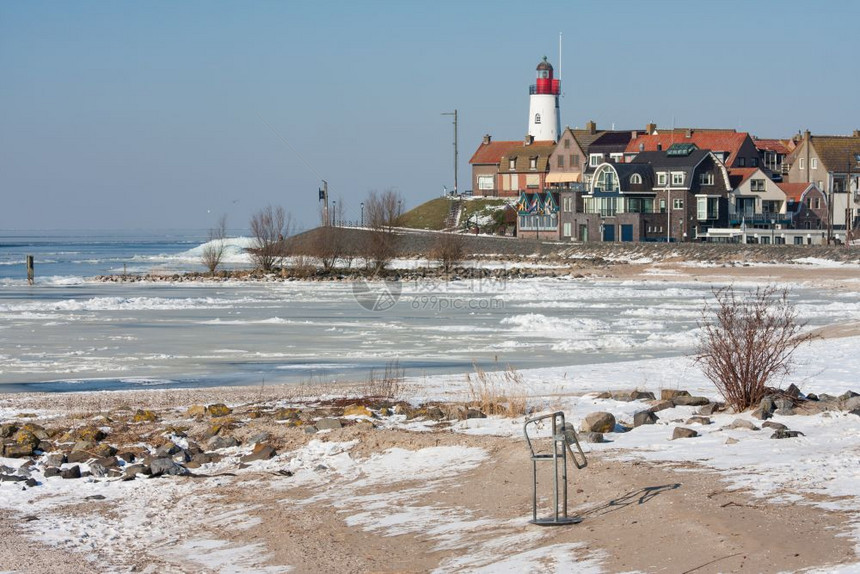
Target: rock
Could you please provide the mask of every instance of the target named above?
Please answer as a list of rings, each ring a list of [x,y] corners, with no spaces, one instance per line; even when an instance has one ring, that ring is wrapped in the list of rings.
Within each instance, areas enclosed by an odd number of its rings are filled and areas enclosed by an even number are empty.
[[[86,451],[78,450],[74,450],[67,455],[67,462],[72,463],[82,463],[94,458],[92,454]]]
[[[768,419],[772,416],[770,411],[762,408],[763,407],[758,407],[750,413],[753,418],[760,420],[764,420]]]
[[[860,416],[860,408],[847,412],[849,413],[847,414],[857,415],[855,416]]]
[[[860,394],[857,393],[853,391],[849,390],[844,393],[838,397],[838,400],[842,401],[846,401],[852,398],[854,398],[860,396]]]
[[[825,393],[823,393],[818,396],[819,401],[828,402],[838,402],[839,398]]]
[[[127,463],[133,463],[136,459],[136,453],[128,451],[124,451],[117,454],[116,456],[121,459]]]
[[[95,448],[96,444],[90,441],[77,441],[72,448],[73,451],[90,451]]]
[[[245,441],[248,444],[255,445],[253,444],[262,443],[268,441],[270,437],[268,433],[264,432],[261,432],[249,438]]]
[[[133,422],[137,423],[144,422],[155,422],[159,419],[156,413],[151,410],[142,409],[138,409],[133,416]]]
[[[789,386],[784,392],[789,396],[793,398],[797,398],[801,395],[800,390],[796,385],[792,383]]]
[[[819,399],[818,395],[817,395],[814,393],[810,393],[806,395],[806,399],[809,401],[818,401]]]
[[[366,407],[362,405],[350,405],[344,408],[343,416],[356,416],[373,417],[373,413]]]
[[[661,400],[655,402],[651,404],[650,409],[653,412],[658,412],[664,410],[670,409],[675,407],[675,404],[670,400]]]
[[[644,424],[655,424],[659,420],[657,416],[653,411],[649,410],[645,410],[634,413],[633,424],[634,428],[640,426]]]
[[[613,395],[609,392],[603,391],[605,392],[600,392],[593,395],[594,399],[611,399]]]
[[[229,448],[239,446],[239,441],[235,438],[231,436],[227,437],[219,436],[215,436],[210,439],[207,443],[207,448],[210,450],[219,450],[225,448]]]
[[[48,478],[61,475],[61,471],[60,468],[56,467],[49,467],[44,470],[43,474],[44,474],[45,478]]]
[[[317,433],[319,429],[318,429],[313,425],[308,425],[304,427],[304,432],[309,435]]]
[[[763,397],[759,404],[759,408],[767,415],[765,418],[770,418],[770,415],[774,412],[776,408],[773,397],[768,395],[768,396]]]
[[[141,464],[134,464],[125,467],[124,472],[122,479],[123,481],[132,480],[139,474],[143,475],[147,475],[151,474],[149,467]]]
[[[630,391],[614,391],[609,394],[611,398],[618,401],[629,402],[637,400],[654,400],[655,398],[654,394],[649,392],[644,392],[636,390]]]
[[[478,409],[474,408],[468,408],[466,415],[466,419],[487,418],[487,415]]]
[[[41,440],[30,430],[22,428],[15,433],[12,437],[12,439],[17,446],[27,446],[31,452],[37,448]]]
[[[162,445],[157,448],[154,455],[157,458],[164,458],[169,457],[179,452],[180,452],[181,448],[174,443],[170,442]]]
[[[792,411],[794,407],[794,402],[791,398],[777,398],[774,402],[777,411]]]
[[[173,461],[179,463],[186,463],[192,460],[192,456],[185,449],[181,449],[177,452],[170,456]]]
[[[111,457],[115,455],[117,451],[117,449],[110,445],[105,443],[100,443],[94,447],[91,451],[95,456],[103,458]]]
[[[91,475],[95,477],[103,477],[107,476],[108,472],[106,468],[102,465],[97,462],[92,462],[88,465]]]
[[[326,417],[316,422],[315,425],[318,430],[334,430],[342,428],[342,425],[339,419],[330,417]]]
[[[228,407],[222,403],[215,403],[217,404],[208,405],[206,408],[206,413],[211,417],[222,417],[228,415],[232,413],[232,409]]]
[[[690,396],[689,392],[684,390],[668,389],[661,389],[661,400],[672,400],[677,397],[684,396]]]
[[[275,412],[274,416],[274,420],[282,421],[285,420],[294,420],[299,419],[301,413],[300,410],[293,408],[280,408]]]
[[[81,478],[81,471],[79,465],[75,465],[71,467],[61,470],[60,475],[63,479],[76,479]]]
[[[103,466],[108,469],[113,468],[118,466],[118,459],[112,456],[110,457],[98,458],[95,462]]]
[[[736,444],[740,441],[737,439],[732,437],[728,437],[725,443],[725,444],[729,445],[734,444]]]
[[[27,480],[27,478],[22,476],[2,474],[0,474],[0,482],[23,482]]]
[[[203,417],[206,413],[206,407],[202,405],[191,405],[186,411],[186,416],[191,417]]]
[[[437,406],[429,406],[420,410],[415,414],[418,416],[424,416],[429,419],[438,421],[445,419],[445,415],[443,411]]]
[[[762,428],[770,428],[776,430],[788,430],[787,426],[781,423],[769,421],[762,423]]]
[[[712,402],[699,408],[697,412],[698,415],[707,416],[711,416],[716,412],[723,409],[724,404]]]
[[[75,433],[79,441],[84,441],[92,443],[98,443],[106,438],[106,434],[99,427],[87,427],[80,429]]]
[[[856,397],[853,397],[846,400],[842,403],[842,408],[847,411],[852,411],[860,408],[860,396]]]
[[[740,429],[756,431],[761,430],[756,425],[749,421],[744,419],[736,419],[726,428],[733,429]]]
[[[260,460],[268,460],[276,455],[276,450],[271,446],[263,443],[257,443],[254,447],[253,451],[249,454],[242,457],[242,462],[250,462]]]
[[[686,420],[684,424],[692,424],[711,425],[711,419],[707,417],[701,416],[693,416]]]
[[[18,425],[10,423],[0,425],[0,438],[9,438],[13,436],[18,430]]]
[[[611,432],[615,429],[616,420],[613,414],[606,412],[594,412],[587,415],[583,420],[581,424],[581,432],[591,432],[606,433]]]
[[[409,419],[414,418],[414,410],[410,405],[400,403],[394,406],[393,411],[395,415],[402,415]]]
[[[579,440],[590,443],[604,443],[605,441],[603,433],[597,432],[583,432],[579,434]]]
[[[672,399],[673,403],[677,406],[701,406],[709,404],[710,400],[704,397],[697,397],[686,395],[678,396]]]
[[[188,473],[187,469],[169,458],[155,458],[150,462],[149,466],[153,477],[165,475],[172,475],[177,476],[184,475]]]
[[[66,462],[66,456],[62,453],[53,453],[44,455],[43,462],[44,466],[49,467],[58,467]]]
[[[34,448],[28,444],[6,444],[4,451],[4,456],[10,458],[22,458],[34,455]]]
[[[792,438],[800,436],[805,436],[802,432],[798,431],[786,430],[782,429],[778,429],[769,437],[772,439],[777,439]]]
[[[682,427],[676,427],[673,432],[672,440],[680,439],[685,438],[693,438],[699,436],[697,431],[690,429]]]

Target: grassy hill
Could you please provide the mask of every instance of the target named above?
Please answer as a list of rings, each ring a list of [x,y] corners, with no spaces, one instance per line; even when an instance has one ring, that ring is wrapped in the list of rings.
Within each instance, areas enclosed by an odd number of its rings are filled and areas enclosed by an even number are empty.
[[[447,220],[450,210],[451,202],[455,200],[444,197],[439,197],[426,202],[403,214],[399,222],[399,226],[416,229],[440,230],[445,229]],[[460,218],[461,224],[476,214],[482,215],[487,214],[506,202],[501,199],[481,199],[460,200],[462,211]]]

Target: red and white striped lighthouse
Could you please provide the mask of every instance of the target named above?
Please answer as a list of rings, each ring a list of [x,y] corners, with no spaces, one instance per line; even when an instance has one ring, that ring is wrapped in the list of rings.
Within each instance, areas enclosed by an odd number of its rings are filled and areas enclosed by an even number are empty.
[[[559,80],[553,78],[553,68],[545,56],[537,67],[537,79],[535,84],[530,86],[530,102],[528,135],[533,136],[535,141],[557,141],[560,133],[559,95],[560,91]]]

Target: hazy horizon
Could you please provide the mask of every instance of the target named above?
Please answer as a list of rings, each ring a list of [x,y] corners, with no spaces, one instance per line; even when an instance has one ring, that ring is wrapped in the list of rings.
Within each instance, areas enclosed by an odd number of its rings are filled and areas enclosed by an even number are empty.
[[[807,128],[816,133],[849,134],[860,127],[853,42],[860,6],[852,2],[805,3],[728,1],[718,5],[688,2],[548,2],[537,8],[514,3],[442,2],[427,4],[375,2],[278,3],[150,2],[143,4],[101,2],[0,4],[0,171],[1,231],[207,229],[224,213],[231,228],[245,229],[250,215],[268,204],[285,206],[301,229],[315,226],[321,178],[329,182],[331,200],[344,201],[347,219],[359,219],[359,205],[370,190],[397,189],[408,209],[453,188],[453,128],[447,112],[459,109],[459,189],[470,189],[469,159],[486,132],[496,139],[520,140],[527,130],[528,92],[538,62],[545,54],[557,69],[559,33],[563,33],[561,124],[576,127],[594,119],[600,129],[642,129],[652,120],[660,127],[729,127],[761,136],[785,138]]]

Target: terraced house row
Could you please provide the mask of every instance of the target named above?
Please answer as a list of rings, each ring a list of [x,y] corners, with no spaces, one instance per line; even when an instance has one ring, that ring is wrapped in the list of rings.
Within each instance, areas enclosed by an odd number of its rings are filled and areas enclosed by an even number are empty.
[[[647,124],[644,130],[599,130],[594,122],[588,122],[584,129],[560,128],[558,109],[559,81],[553,77],[552,67],[545,59],[537,66],[538,80],[530,89],[529,134],[521,141],[495,141],[487,134],[471,158],[473,195],[516,198],[517,234],[521,237],[576,241],[688,241],[813,244],[851,240],[860,237],[860,129],[847,136],[814,135],[807,131],[785,139],[760,139],[732,129],[659,129],[656,124]]]

